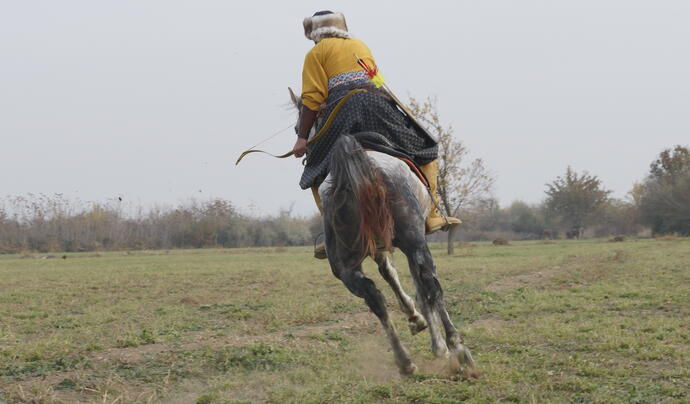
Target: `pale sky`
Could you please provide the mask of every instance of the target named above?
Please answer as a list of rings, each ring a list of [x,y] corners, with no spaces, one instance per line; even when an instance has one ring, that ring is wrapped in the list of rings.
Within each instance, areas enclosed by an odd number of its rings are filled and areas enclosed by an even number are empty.
[[[302,19],[317,10],[328,9],[345,13],[351,33],[368,44],[389,84],[402,98],[436,96],[442,120],[455,128],[456,137],[465,143],[474,157],[481,157],[497,177],[495,194],[504,206],[517,199],[538,203],[543,197],[544,184],[565,172],[567,166],[595,174],[620,198],[647,172],[650,163],[661,150],[677,144],[690,145],[690,3],[686,0],[629,0],[353,1],[344,2],[300,1],[62,1],[0,1],[0,197],[30,193],[59,193],[83,200],[102,201],[120,196],[132,205],[173,204],[192,198],[225,197],[244,210],[270,214],[294,204],[295,213],[310,214],[316,210],[310,192],[299,190],[300,160],[250,155],[237,167],[233,164],[240,152],[294,122],[297,116],[286,107],[288,86],[299,89],[303,57],[313,44],[303,37]],[[279,154],[289,150],[296,136],[289,129],[261,147]]]

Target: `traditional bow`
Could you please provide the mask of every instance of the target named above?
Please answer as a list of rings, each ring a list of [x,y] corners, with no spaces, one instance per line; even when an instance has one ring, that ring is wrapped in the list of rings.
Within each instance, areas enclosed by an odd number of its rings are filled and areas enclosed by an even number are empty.
[[[342,98],[334,108],[317,134],[307,141],[307,145],[312,144],[319,140],[326,132],[332,123],[339,111],[344,105],[354,94],[368,91],[365,89],[352,89],[346,96]],[[253,148],[243,152],[238,158],[236,162],[237,166],[245,156],[252,153],[264,153],[276,158],[284,158],[294,155],[294,150],[280,155],[275,155],[260,149],[253,149]],[[259,143],[260,144],[284,131],[286,129],[283,129],[265,140]]]

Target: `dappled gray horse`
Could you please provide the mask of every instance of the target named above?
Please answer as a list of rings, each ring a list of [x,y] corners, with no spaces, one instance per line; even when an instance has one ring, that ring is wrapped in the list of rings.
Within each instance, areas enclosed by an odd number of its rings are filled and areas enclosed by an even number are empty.
[[[413,334],[428,326],[431,337],[431,348],[436,357],[446,357],[457,365],[473,365],[473,360],[469,349],[464,345],[445,307],[442,288],[436,276],[435,266],[425,238],[424,219],[430,208],[431,199],[424,185],[401,160],[379,152],[365,151],[352,136],[342,136],[335,144],[331,158],[329,175],[319,188],[324,210],[324,228],[326,249],[333,274],[354,294],[363,299],[380,321],[388,337],[401,373],[410,375],[416,369],[407,350],[403,346],[389,317],[384,297],[372,280],[362,273],[362,261],[368,256],[374,257],[384,278],[392,287],[404,312],[408,315],[410,328]],[[417,293],[417,300],[424,318],[420,319],[413,302],[402,289],[388,253],[393,247],[399,248],[406,256]]]
[[[401,343],[396,330],[389,317],[384,297],[373,281],[365,276],[362,270],[362,261],[369,256],[377,262],[380,273],[392,288],[403,312],[407,315],[410,331],[415,334],[429,327],[431,348],[436,357],[446,357],[455,368],[465,365],[472,367],[474,363],[469,349],[464,345],[445,307],[442,288],[436,276],[435,266],[425,238],[425,218],[431,208],[432,200],[425,186],[400,159],[376,151],[365,151],[353,136],[346,135],[339,138],[333,147],[328,175],[318,189],[323,204],[325,242],[328,259],[333,273],[355,295],[363,299],[382,324],[393,349],[396,363],[401,374],[412,374],[416,369],[408,352]],[[413,299],[406,294],[401,285],[390,254],[395,246],[406,255],[422,313],[418,313]],[[299,109],[299,101],[291,91],[292,100]]]

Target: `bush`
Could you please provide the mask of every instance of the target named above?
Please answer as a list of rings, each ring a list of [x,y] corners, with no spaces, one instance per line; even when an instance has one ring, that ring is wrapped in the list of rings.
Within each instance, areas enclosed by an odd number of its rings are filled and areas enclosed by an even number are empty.
[[[690,235],[690,151],[686,147],[676,146],[675,148],[662,151],[659,156],[650,166],[650,172],[644,183],[640,186],[638,202],[643,218],[651,227],[654,234],[671,234]]]

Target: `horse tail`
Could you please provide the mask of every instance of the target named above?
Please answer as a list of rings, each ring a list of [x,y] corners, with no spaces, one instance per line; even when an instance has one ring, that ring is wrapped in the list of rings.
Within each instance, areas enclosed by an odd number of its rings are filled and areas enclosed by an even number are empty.
[[[353,215],[346,219],[350,221],[359,219],[359,227],[357,236],[363,256],[374,256],[377,250],[377,241],[381,240],[387,250],[392,251],[393,227],[393,220],[389,202],[389,196],[386,190],[386,184],[379,169],[371,163],[362,147],[352,136],[343,135],[335,143],[332,150],[330,165],[330,176],[332,180],[329,199],[332,205],[327,218],[333,229],[337,232],[339,222],[345,221],[338,218],[339,212],[342,219],[343,213]],[[354,211],[339,209],[354,201]]]

